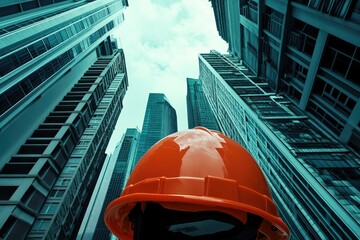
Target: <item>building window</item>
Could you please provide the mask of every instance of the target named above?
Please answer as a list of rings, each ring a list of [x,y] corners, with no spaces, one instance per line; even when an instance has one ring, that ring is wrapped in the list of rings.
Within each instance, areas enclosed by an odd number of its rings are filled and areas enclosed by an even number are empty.
[[[77,166],[65,166],[62,172],[64,174],[71,174],[75,172],[77,168]]]
[[[32,186],[29,187],[31,188],[29,188],[21,199],[21,203],[22,202],[27,206],[32,209],[37,210],[35,211],[39,210],[45,198],[41,193]]]
[[[9,200],[18,187],[19,186],[0,186],[0,200]]]
[[[289,45],[294,47],[301,52],[305,53],[309,56],[312,56],[316,41],[316,40],[319,30],[312,26],[301,21],[297,19],[295,19],[293,28],[290,32],[289,35],[289,39],[288,41]]]
[[[356,103],[354,99],[349,96],[349,94],[347,94],[341,91],[337,88],[331,84],[318,77],[317,76],[316,81],[313,90],[314,93],[319,96],[325,101],[330,104],[345,115],[348,116],[350,115]]]
[[[14,105],[24,97],[25,95],[20,86],[16,84],[16,85],[11,88],[10,90],[6,91],[5,95],[7,99],[11,105]]]
[[[302,65],[298,63],[292,59],[288,57],[286,59],[286,73],[284,77],[284,80],[287,81],[292,81],[292,78],[296,78],[298,80],[303,83],[305,83],[306,77],[307,77],[308,69]]]
[[[86,149],[84,148],[75,148],[73,152],[71,153],[74,155],[84,155],[86,153]]]
[[[0,115],[1,115],[7,111],[11,106],[11,105],[8,101],[4,94],[1,94],[0,97]]]
[[[346,19],[350,10],[352,6],[352,0],[341,0],[333,1],[313,0],[296,0],[296,2],[298,2],[311,8],[326,14],[344,19]]]
[[[65,192],[65,190],[58,190],[60,189],[56,190],[55,189],[51,191],[49,195],[49,197],[58,198],[62,198]]]
[[[344,122],[339,120],[343,120],[337,117],[335,118],[332,116],[327,112],[318,104],[312,100],[310,100],[308,107],[307,106],[309,112],[311,113],[322,122],[323,122],[325,126],[326,126],[339,136],[340,136],[341,133],[344,127]]]
[[[283,28],[282,24],[283,18],[283,14],[269,7],[266,7],[266,11],[263,19],[264,27],[264,29],[268,30],[271,34],[280,39],[281,39],[282,30]]]
[[[40,214],[55,214],[56,210],[58,209],[59,203],[45,203],[41,209]]]
[[[70,157],[67,163],[70,164],[76,164],[80,163],[80,162],[82,158],[76,157]]]
[[[16,224],[16,218],[12,216],[10,216],[6,221],[5,223],[0,230],[0,239],[8,239],[9,236]]]
[[[50,224],[50,220],[48,219],[37,219],[34,223],[32,227],[31,231],[39,232],[43,232],[47,230]]]
[[[59,178],[56,183],[55,186],[69,186],[69,185],[71,181],[71,179],[61,178]]]
[[[40,41],[38,41],[29,46],[28,49],[31,54],[32,58],[35,58],[45,52],[46,52],[47,49],[46,49],[45,45],[41,39]]]
[[[240,14],[244,16],[253,22],[256,23],[258,22],[258,3],[254,1],[250,0],[249,0],[246,2],[247,3],[241,4],[240,10]]]
[[[357,69],[360,69],[360,48],[354,45],[340,39],[334,36],[329,36],[328,43],[324,56],[322,60],[322,66],[323,66],[337,73],[347,79],[360,86],[358,79]]]

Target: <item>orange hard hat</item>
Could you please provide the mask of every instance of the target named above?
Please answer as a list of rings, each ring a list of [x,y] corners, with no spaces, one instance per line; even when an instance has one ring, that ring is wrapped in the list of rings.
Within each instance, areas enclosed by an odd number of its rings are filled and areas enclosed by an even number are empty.
[[[183,216],[177,213],[187,213],[194,218],[199,219],[198,215],[204,212],[208,216],[212,216],[217,213],[231,217],[233,220],[223,220],[227,222],[238,222],[245,225],[253,215],[261,220],[255,230],[257,239],[289,239],[289,229],[278,215],[276,206],[272,200],[270,190],[264,175],[253,157],[239,144],[217,131],[211,131],[205,128],[199,127],[169,135],[158,142],[146,152],[134,169],[121,196],[110,203],[107,208],[104,216],[106,225],[114,235],[123,240],[134,239],[134,225],[132,213],[137,206],[143,214],[148,204],[160,204],[160,208],[170,211],[174,211],[174,216]],[[173,228],[173,231],[191,235],[191,226],[177,223],[178,227]],[[226,219],[222,217],[208,217],[207,223],[219,222],[218,219]]]

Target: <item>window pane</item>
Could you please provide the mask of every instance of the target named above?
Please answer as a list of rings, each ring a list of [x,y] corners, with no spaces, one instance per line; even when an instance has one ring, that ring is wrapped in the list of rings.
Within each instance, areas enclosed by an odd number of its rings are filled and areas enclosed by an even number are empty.
[[[340,53],[338,53],[334,63],[333,70],[338,72],[339,73],[343,75],[345,75],[347,71],[350,64],[350,58],[349,58],[344,55]]]
[[[54,74],[55,71],[54,70],[52,66],[51,62],[47,64],[43,67],[45,72],[47,73],[46,76],[46,78],[42,79],[43,81],[47,79],[49,77]]]
[[[0,61],[0,77],[1,77],[12,71],[15,67],[12,63],[10,57],[4,57],[6,58],[1,58]]]
[[[16,104],[19,101],[25,96],[22,90],[19,85],[16,84],[16,85],[9,89],[5,94],[8,100],[11,104],[12,105]]]
[[[68,39],[68,35],[65,29],[61,30],[58,34],[60,34],[60,35],[62,39],[62,41],[66,41],[64,40]]]
[[[59,44],[59,40],[57,38],[55,34],[52,35],[47,38],[49,43],[51,47],[54,47]]]
[[[64,195],[65,191],[66,190],[52,190],[49,196],[51,197],[60,198]]]
[[[24,79],[20,84],[21,87],[24,93],[26,94],[30,93],[33,89],[33,88],[31,84],[28,79]]]
[[[0,115],[1,115],[8,110],[11,106],[7,100],[4,94],[1,94],[0,97]]]
[[[48,5],[53,4],[52,0],[39,0],[41,6],[45,6]]]
[[[28,1],[30,2],[26,2],[21,4],[23,11],[31,9],[39,7],[38,6],[38,5],[37,1]]]
[[[37,54],[37,55],[41,55],[42,53],[46,52],[46,48],[45,45],[42,40],[39,41],[33,44],[34,48],[35,47]]]
[[[359,78],[359,74],[358,74],[360,67],[360,62],[359,62],[355,60],[353,60],[348,73],[347,78],[352,81],[358,84],[360,84]]]
[[[38,73],[36,72],[33,73],[28,76],[28,80],[29,80],[33,87],[34,88],[35,88],[41,84],[42,82]]]
[[[49,226],[50,220],[44,219],[39,219],[35,221],[33,225],[32,230],[37,231],[43,231],[47,230],[48,226]]]
[[[58,207],[58,204],[56,203],[45,203],[43,207],[42,208],[40,213],[43,214],[54,214],[56,211]]]
[[[52,66],[55,72],[57,72],[61,67],[58,60],[57,59],[53,59],[55,60],[51,61]]]
[[[20,50],[15,53],[15,54],[17,58],[21,64],[24,64],[31,60],[32,58],[27,48],[24,48]]]
[[[78,22],[76,23],[74,24],[76,25],[74,25],[77,33],[81,31],[80,23]]]
[[[20,12],[19,6],[16,4],[17,5],[12,5],[4,7],[1,7],[0,10],[0,17],[10,15],[15,13]]]
[[[35,48],[34,44],[29,46],[28,45],[28,50],[33,58],[37,57],[38,55]]]

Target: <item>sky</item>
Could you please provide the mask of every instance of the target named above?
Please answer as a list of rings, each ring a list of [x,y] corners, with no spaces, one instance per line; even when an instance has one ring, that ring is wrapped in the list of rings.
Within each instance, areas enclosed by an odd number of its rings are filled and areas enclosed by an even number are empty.
[[[141,130],[144,117],[149,93],[164,93],[176,111],[178,120],[178,131],[188,129],[186,102],[186,77],[198,78],[199,74],[198,67],[198,53],[207,53],[211,50],[216,50],[222,53],[226,53],[228,46],[226,42],[222,40],[218,34],[211,4],[208,0],[129,0],[129,6],[124,10],[125,19],[114,36],[120,39],[120,47],[124,49],[129,85],[123,103],[123,108],[108,146],[106,152],[111,153],[125,132],[127,128],[137,128]]]

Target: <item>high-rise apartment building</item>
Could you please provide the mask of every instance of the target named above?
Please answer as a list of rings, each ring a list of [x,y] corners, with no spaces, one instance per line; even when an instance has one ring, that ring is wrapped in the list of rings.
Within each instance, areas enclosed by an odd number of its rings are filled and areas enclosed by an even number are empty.
[[[119,0],[81,1],[54,1],[50,0],[32,1],[20,0],[16,1],[0,1],[0,13],[4,16],[0,16],[0,113],[0,146],[7,151],[0,151],[0,159],[7,159],[17,150],[19,142],[24,142],[32,132],[45,118],[50,110],[55,107],[62,98],[85,72],[96,60],[98,55],[112,53],[110,34],[119,23],[123,21],[122,10],[124,6]]]
[[[104,222],[104,213],[106,208],[110,202],[120,196],[123,189],[130,174],[131,168],[135,159],[136,152],[140,136],[140,132],[136,129],[128,128],[119,143],[117,144],[113,153],[104,164],[103,168],[98,179],[95,189],[91,198],[89,206],[85,214],[77,239],[110,239],[112,234],[111,233],[106,226]]]
[[[136,164],[146,151],[158,141],[164,137],[177,131],[177,118],[175,109],[172,106],[166,96],[162,93],[150,93],[148,99],[143,125],[138,148],[134,164]]]
[[[235,57],[231,55],[223,55],[211,50],[210,54],[201,54],[199,58],[200,76],[205,94],[217,119],[222,132],[242,144],[255,158],[267,177],[274,199],[277,204],[280,214],[291,230],[292,239],[360,239],[360,214],[359,193],[360,159],[359,154],[339,141],[326,131],[315,121],[308,117],[304,111],[282,94],[276,94],[265,80],[258,77],[254,74]]]
[[[201,81],[197,79],[187,78],[187,103],[188,125],[189,129],[193,128],[197,126],[202,126],[214,130],[219,130],[219,128],[216,119],[206,98],[203,91]]]
[[[223,39],[229,43],[230,52],[243,61],[244,65],[267,83],[277,92],[285,93],[291,102],[301,109],[306,111],[308,116],[319,123],[330,132],[332,136],[359,152],[360,148],[360,87],[359,78],[357,73],[360,68],[360,1],[344,0],[339,1],[305,0],[279,1],[269,1],[247,0],[242,1],[224,0],[211,0],[219,33]]]
[[[128,2],[115,0],[81,1],[66,1],[44,0],[32,1],[19,0],[15,1],[1,1],[0,6],[0,174],[0,239],[65,239],[74,237],[91,195],[105,157],[105,149],[122,107],[122,102],[128,85],[124,55],[122,50],[116,49],[115,44],[110,35],[123,18],[122,10]]]

